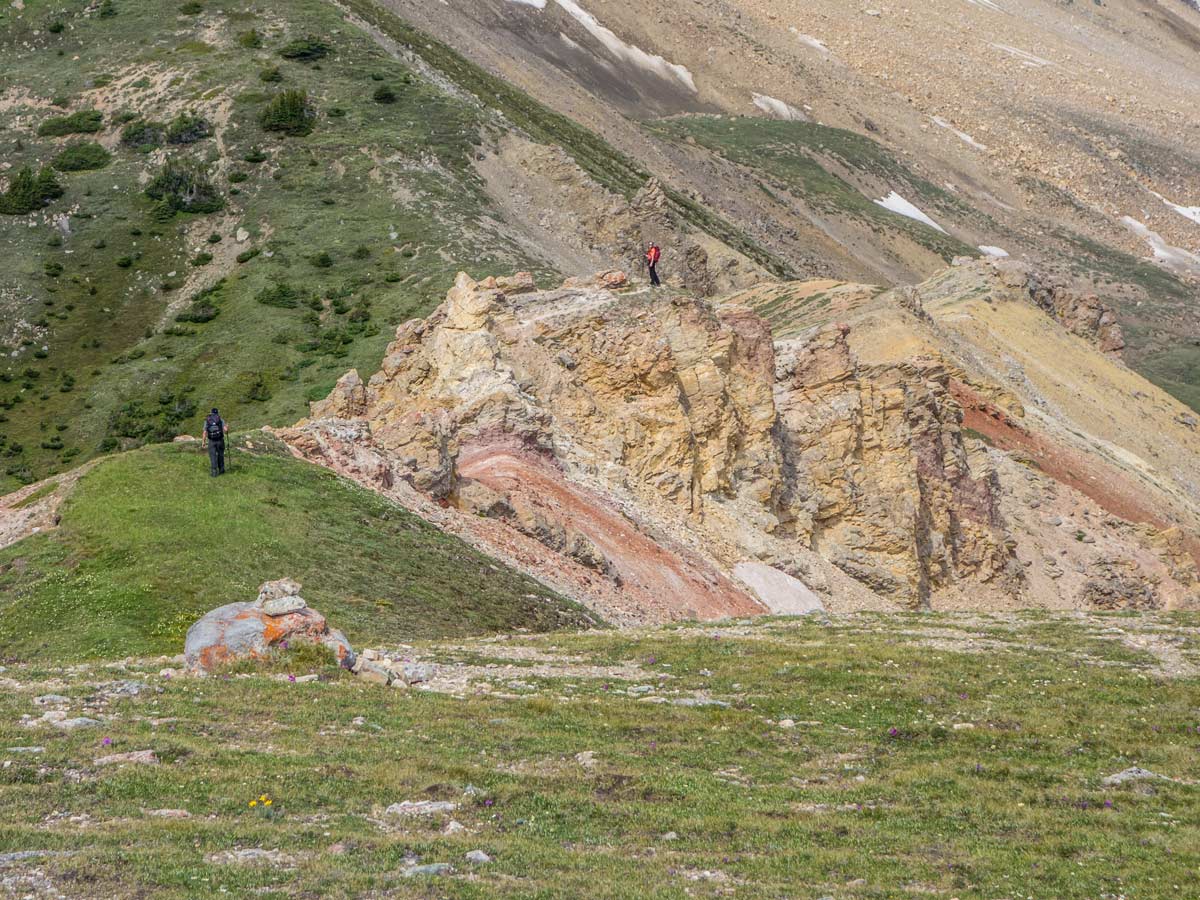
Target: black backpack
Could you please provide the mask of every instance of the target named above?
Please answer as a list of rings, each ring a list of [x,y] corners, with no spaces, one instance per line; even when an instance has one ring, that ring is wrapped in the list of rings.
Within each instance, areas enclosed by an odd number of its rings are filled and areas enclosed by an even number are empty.
[[[205,421],[205,430],[208,440],[215,442],[224,440],[224,426],[222,420],[216,416],[209,416]]]

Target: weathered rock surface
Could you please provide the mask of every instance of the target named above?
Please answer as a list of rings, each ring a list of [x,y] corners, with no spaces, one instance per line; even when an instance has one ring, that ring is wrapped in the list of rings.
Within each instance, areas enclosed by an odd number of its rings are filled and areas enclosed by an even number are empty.
[[[341,665],[348,668],[354,664],[355,658],[352,648],[343,634],[329,626],[324,617],[297,595],[301,586],[289,579],[263,584],[256,601],[231,603],[211,611],[191,626],[186,634],[184,655],[187,666],[192,672],[207,672],[219,666],[245,659],[264,659],[283,642],[306,641],[329,647]]]
[[[1038,274],[1023,264],[1010,260],[1005,260],[995,264],[1003,279],[1010,285],[1022,284],[1032,301],[1055,318],[1070,332],[1091,341],[1103,352],[1117,354],[1125,347],[1125,338],[1115,312],[1092,293],[1081,292],[1062,281]]]
[[[643,290],[619,295],[593,286],[509,295],[493,280],[477,283],[463,274],[431,317],[401,325],[379,371],[366,382],[351,371],[299,426],[279,432],[298,455],[322,463],[398,500],[433,522],[580,600],[617,624],[811,610],[829,605],[926,607],[941,598],[984,596],[1017,603],[1049,583],[1017,557],[1027,525],[1014,530],[1011,497],[1024,480],[1008,458],[977,452],[963,425],[966,414],[1014,424],[1027,414],[1023,384],[997,378],[967,353],[952,360],[925,345],[943,327],[925,308],[921,289],[884,296],[864,288],[837,296],[865,325],[817,322],[776,343],[766,322],[747,307]],[[1128,571],[1098,569],[1099,552],[1056,589],[1073,605],[1165,605],[1189,591],[1183,581],[1153,595],[1117,580]],[[1168,558],[1186,581],[1187,540],[1149,550],[1143,538],[1112,533],[1096,550],[1124,549],[1142,585],[1158,577]],[[1047,287],[1056,319],[1113,349],[1104,314]],[[903,358],[862,362],[852,338],[857,327],[879,328],[908,351]],[[1022,269],[971,262],[956,277],[990,279],[1014,295],[1032,290]]]

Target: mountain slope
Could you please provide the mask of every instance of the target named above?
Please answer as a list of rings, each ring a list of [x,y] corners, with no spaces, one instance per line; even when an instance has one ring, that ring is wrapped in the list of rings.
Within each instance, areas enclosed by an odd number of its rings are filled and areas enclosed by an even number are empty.
[[[239,440],[231,451],[230,474],[217,480],[209,479],[206,459],[193,444],[150,447],[102,460],[75,483],[56,512],[57,527],[45,527],[0,551],[0,646],[6,659],[70,659],[178,653],[187,628],[212,607],[253,598],[261,581],[292,576],[304,584],[306,597],[358,646],[365,641],[406,641],[418,638],[588,626],[596,619],[535,582],[483,556],[376,495],[291,458],[277,442],[256,433]]]
[[[835,1],[798,5],[767,0],[656,0],[635,6],[608,1],[531,3],[481,0],[445,5],[386,0],[403,17],[423,16],[423,26],[498,75],[599,133],[683,192],[694,192],[808,276],[881,283],[914,283],[935,273],[946,259],[928,251],[931,240],[954,241],[1026,258],[1040,269],[1086,280],[1120,311],[1130,342],[1129,360],[1145,375],[1194,407],[1197,402],[1197,293],[1200,191],[1196,106],[1200,92],[1195,50],[1200,44],[1200,15],[1174,0],[1106,4],[942,0],[902,9],[850,9]],[[798,122],[807,123],[760,154],[762,131]],[[846,212],[882,199],[905,213],[859,217]],[[949,231],[949,238],[909,217],[919,214]],[[913,175],[942,195],[913,191]],[[883,154],[903,164],[872,165]],[[843,203],[830,208],[831,187]]]
[[[345,19],[343,10],[320,0],[288,0],[265,10],[217,1],[164,11],[150,0],[124,0],[105,16],[96,4],[32,2],[0,18],[0,123],[9,142],[0,190],[15,184],[22,168],[65,167],[56,176],[65,194],[40,209],[0,214],[2,317],[9,356],[0,374],[0,404],[5,410],[2,475],[11,486],[63,468],[98,452],[196,430],[205,409],[216,404],[236,426],[294,422],[307,400],[325,394],[346,364],[375,367],[396,324],[430,309],[458,269],[578,274],[636,260],[645,228],[697,249],[689,278],[701,289],[733,286],[786,266],[690,199],[657,188],[649,174],[595,137],[414,32],[429,61]],[[520,183],[532,153],[561,153],[559,174],[620,225],[575,246],[547,245],[535,224],[562,205],[556,197],[501,203],[489,196],[486,177]],[[288,91],[307,92],[294,112],[300,123],[271,119],[273,103]],[[159,177],[183,166],[186,180],[163,196]],[[503,141],[525,149],[511,160],[498,150]]]

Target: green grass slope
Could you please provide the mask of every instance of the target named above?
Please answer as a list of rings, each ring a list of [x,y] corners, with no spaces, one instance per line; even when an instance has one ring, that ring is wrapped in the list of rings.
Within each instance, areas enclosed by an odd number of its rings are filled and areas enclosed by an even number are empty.
[[[353,12],[373,16],[399,49],[400,60],[326,0],[287,0],[262,6],[217,0],[178,5],[142,0],[119,0],[103,6],[81,0],[29,0],[22,9],[0,9],[0,147],[12,173],[54,171],[63,196],[36,184],[41,209],[0,201],[0,350],[0,489],[43,477],[105,450],[127,448],[195,428],[204,409],[216,403],[240,426],[291,423],[349,367],[373,372],[396,325],[437,305],[458,269],[477,276],[526,269],[545,279],[558,274],[515,244],[471,164],[479,146],[500,130],[519,129],[540,141],[559,144],[604,183],[629,195],[649,177],[595,135],[553,113],[371,4],[353,3]],[[691,219],[783,272],[733,228],[681,197]],[[290,120],[273,106],[285,92],[303,92]]]
[[[3,872],[11,880],[36,872],[69,897],[574,898],[899,898],[1181,898],[1193,896],[1200,844],[1200,805],[1195,802],[1198,678],[1159,676],[1152,657],[1121,645],[1122,635],[1174,641],[1171,652],[1200,663],[1194,617],[956,617],[921,615],[779,622],[579,635],[452,647],[420,646],[414,654],[452,671],[459,663],[494,664],[496,691],[453,695],[368,686],[348,676],[303,685],[269,678],[162,679],[154,663],[115,673],[96,666],[69,679],[47,665],[9,667],[0,701],[0,747],[42,746],[43,753],[0,752],[0,851],[52,850],[68,853],[15,860]],[[20,725],[33,697],[51,692],[68,697],[64,711],[99,718],[101,725],[72,732]],[[446,816],[388,820],[387,805],[421,799],[450,801],[465,832],[445,833]],[[120,677],[162,688],[104,704],[99,685]],[[222,853],[252,847],[284,853],[275,864],[230,865]],[[98,756],[154,750],[161,765],[96,766]],[[1135,764],[1170,778],[1106,786],[1104,778]],[[449,863],[455,871],[439,877],[406,872],[415,864]],[[684,707],[670,702],[707,694],[728,707]],[[540,672],[510,652],[516,643],[535,652]],[[474,866],[463,857],[478,848],[494,861]],[[152,812],[182,809],[189,817],[164,819]]]
[[[226,602],[252,600],[261,581],[291,575],[303,584],[305,598],[355,643],[580,626],[593,619],[543,586],[477,552],[384,499],[317,467],[286,456],[233,451],[231,474],[211,480],[206,457],[194,446],[165,444],[113,456],[83,476],[62,509],[59,529],[34,535],[0,552],[0,658],[68,658],[181,653],[185,629],[202,614]]]

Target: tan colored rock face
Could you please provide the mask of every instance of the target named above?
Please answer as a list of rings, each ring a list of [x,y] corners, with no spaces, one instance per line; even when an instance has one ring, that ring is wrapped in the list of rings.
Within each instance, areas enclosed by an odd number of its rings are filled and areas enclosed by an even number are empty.
[[[947,603],[1103,607],[1188,605],[1197,585],[1189,532],[1119,521],[1123,507],[1078,472],[1105,471],[1093,460],[1025,427],[1027,404],[1046,405],[944,329],[964,319],[957,301],[931,316],[922,290],[842,292],[839,310],[855,323],[793,326],[794,337],[773,344],[768,324],[750,309],[649,290],[615,294],[594,286],[529,293],[523,280],[476,283],[461,274],[442,307],[426,320],[404,323],[369,383],[349,372],[326,400],[313,405],[313,419],[282,434],[296,451],[400,500],[427,518],[593,607],[612,622],[627,623],[762,613],[767,609],[732,573],[756,571],[756,584],[800,584],[821,593],[827,606],[918,607]],[[962,296],[977,297],[980,284],[995,294],[982,308],[1034,317],[1062,356],[1123,377],[1127,370],[1107,357],[1103,308],[1058,286],[1046,287],[1024,269],[1006,264],[969,266],[935,285],[961,284]],[[1038,457],[1042,471],[1028,471],[1003,452],[980,450],[980,434]],[[1037,513],[1044,503],[1071,518]]]
[[[934,363],[860,367],[849,348],[846,326],[828,328],[808,338],[773,345],[767,324],[748,309],[646,291],[620,296],[596,288],[510,295],[461,275],[442,306],[429,320],[401,325],[380,369],[364,389],[354,373],[343,378],[329,399],[313,405],[314,420],[284,435],[303,455],[326,461],[380,490],[402,483],[452,509],[487,547],[503,527],[544,548],[536,566],[557,565],[572,577],[576,595],[625,622],[763,612],[762,606],[726,576],[738,562],[758,557],[792,576],[805,570],[788,562],[814,550],[894,604],[918,606],[948,584],[987,583],[1000,592],[1019,593],[1022,580],[995,496],[994,474],[969,463],[948,372]]]
[[[850,327],[835,324],[799,346],[788,346],[781,354],[776,400],[793,478],[787,489],[797,535],[843,569],[881,593],[913,605],[927,604],[931,590],[958,580],[997,581],[1004,591],[1018,590],[1021,575],[1012,562],[989,471],[972,472],[960,435],[961,412],[949,393],[949,374],[937,367],[921,369],[908,365],[861,368],[855,363],[846,340]]]

